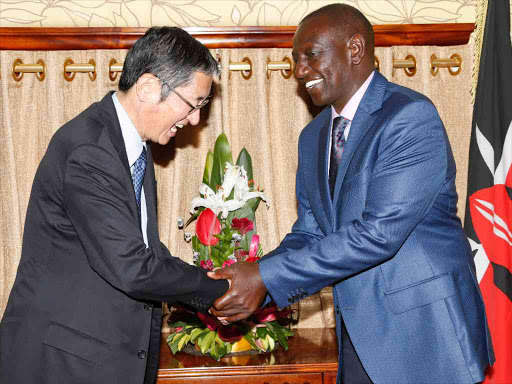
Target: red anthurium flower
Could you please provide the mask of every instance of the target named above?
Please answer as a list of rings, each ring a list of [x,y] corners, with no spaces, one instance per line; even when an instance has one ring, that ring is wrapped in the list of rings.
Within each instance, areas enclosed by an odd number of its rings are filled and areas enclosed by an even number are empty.
[[[222,268],[224,268],[228,267],[233,264],[237,262],[235,261],[237,260],[230,259],[226,260],[222,265]]]
[[[203,245],[210,246],[216,245],[218,243],[219,239],[213,236],[220,233],[221,229],[221,224],[219,220],[215,214],[211,209],[207,208],[201,212],[198,218],[196,225],[196,234],[199,240]]]
[[[219,338],[226,342],[236,342],[240,340],[243,336],[241,329],[238,326],[231,324],[227,325],[221,325],[218,329],[218,334]]]
[[[261,323],[279,320],[279,319],[286,318],[291,313],[291,309],[287,308],[280,311],[276,305],[271,306],[263,308],[253,315],[256,320]]]
[[[234,229],[238,230],[241,235],[243,235],[254,229],[254,225],[252,221],[246,218],[237,219],[239,218],[233,218],[231,226]]]
[[[249,257],[254,257],[257,255],[259,243],[259,236],[255,234],[252,237],[250,246],[249,247]]]
[[[202,322],[211,330],[214,331],[219,327],[219,323],[217,319],[213,316],[205,313],[197,312],[197,315]]]
[[[214,265],[212,261],[213,260],[209,260],[205,261],[203,259],[200,263],[200,266],[204,269],[211,271],[215,270],[214,269]]]
[[[246,262],[251,262],[249,263],[257,262],[260,258],[256,256],[252,257],[248,257],[245,261]]]

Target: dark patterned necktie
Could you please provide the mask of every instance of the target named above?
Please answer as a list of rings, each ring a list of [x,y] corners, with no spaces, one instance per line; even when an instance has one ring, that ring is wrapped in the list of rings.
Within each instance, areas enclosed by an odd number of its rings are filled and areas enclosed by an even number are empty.
[[[335,118],[332,125],[330,162],[329,169],[329,183],[331,199],[333,199],[334,195],[334,189],[336,181],[339,166],[343,152],[345,141],[344,131],[348,124],[349,124],[350,120],[340,116]]]
[[[143,145],[143,150],[139,157],[134,164],[132,178],[137,204],[140,211],[141,199],[141,194],[144,177],[145,172],[147,163],[147,158],[146,149]]]

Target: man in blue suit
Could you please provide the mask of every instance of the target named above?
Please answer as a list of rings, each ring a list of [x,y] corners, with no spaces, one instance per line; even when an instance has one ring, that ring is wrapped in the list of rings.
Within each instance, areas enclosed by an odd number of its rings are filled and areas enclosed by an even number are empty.
[[[469,245],[456,212],[455,164],[445,129],[435,108],[428,98],[411,90],[389,82],[374,69],[374,43],[371,24],[358,10],[346,5],[332,4],[313,12],[301,22],[294,37],[293,50],[296,77],[306,88],[314,104],[327,106],[301,133],[299,141],[299,160],[296,184],[298,219],[279,247],[262,259],[259,264],[239,263],[210,277],[231,279],[231,289],[213,305],[211,312],[227,321],[236,321],[247,317],[263,302],[267,293],[282,308],[332,284],[340,353],[338,383],[475,383],[483,380],[486,367],[495,361],[483,304],[475,276],[475,269]]]

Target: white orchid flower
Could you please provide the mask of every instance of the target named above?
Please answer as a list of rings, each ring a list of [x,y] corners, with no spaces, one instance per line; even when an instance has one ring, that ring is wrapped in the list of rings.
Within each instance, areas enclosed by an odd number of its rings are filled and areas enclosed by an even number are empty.
[[[247,174],[244,168],[236,165],[232,165],[228,162],[226,162],[225,168],[224,181],[222,185],[223,194],[223,198],[226,199],[229,197],[232,191],[233,187],[239,183],[241,178],[245,177],[247,180]]]
[[[203,198],[197,197],[192,200],[192,205],[191,214],[199,207],[209,208],[217,215],[222,211],[222,218],[225,219],[230,211],[234,211],[244,206],[247,201],[255,197],[259,197],[269,205],[267,198],[262,192],[254,191],[250,191],[247,174],[243,166],[232,165],[226,162],[224,181],[221,187],[215,193],[207,184],[202,184],[199,191]],[[234,199],[227,200],[234,189]]]
[[[247,181],[249,181],[245,170],[242,165],[241,169],[242,173],[238,179],[235,185],[234,190],[235,190],[234,195],[234,199],[246,202],[251,199],[257,197],[261,198],[267,205],[268,208],[269,202],[266,196],[262,192],[256,191],[251,191]]]
[[[217,215],[222,211],[222,218],[226,218],[229,212],[241,208],[245,203],[240,201],[235,200],[231,200],[225,201],[223,198],[223,191],[220,187],[216,194],[207,184],[202,184],[200,188],[200,194],[204,196],[204,198],[197,197],[192,200],[191,214],[199,207],[209,208]]]

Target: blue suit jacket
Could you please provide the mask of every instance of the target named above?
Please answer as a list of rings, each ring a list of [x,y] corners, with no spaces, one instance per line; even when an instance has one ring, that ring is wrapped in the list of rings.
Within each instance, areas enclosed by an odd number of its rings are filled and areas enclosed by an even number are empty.
[[[333,200],[329,197],[328,176],[329,129],[331,109],[327,108],[305,127],[299,138],[299,162],[296,183],[298,206],[298,219],[279,247],[264,258],[259,265],[263,280],[271,296],[279,306],[283,307],[318,291],[325,286],[334,285],[333,290],[339,341],[341,339],[339,323],[342,316],[357,353],[370,378],[376,383],[470,383],[482,381],[485,369],[494,359],[483,303],[476,279],[471,251],[459,219],[456,215],[455,164],[445,129],[435,108],[428,98],[411,90],[389,82],[377,71],[360,104],[353,121],[338,173]]]

